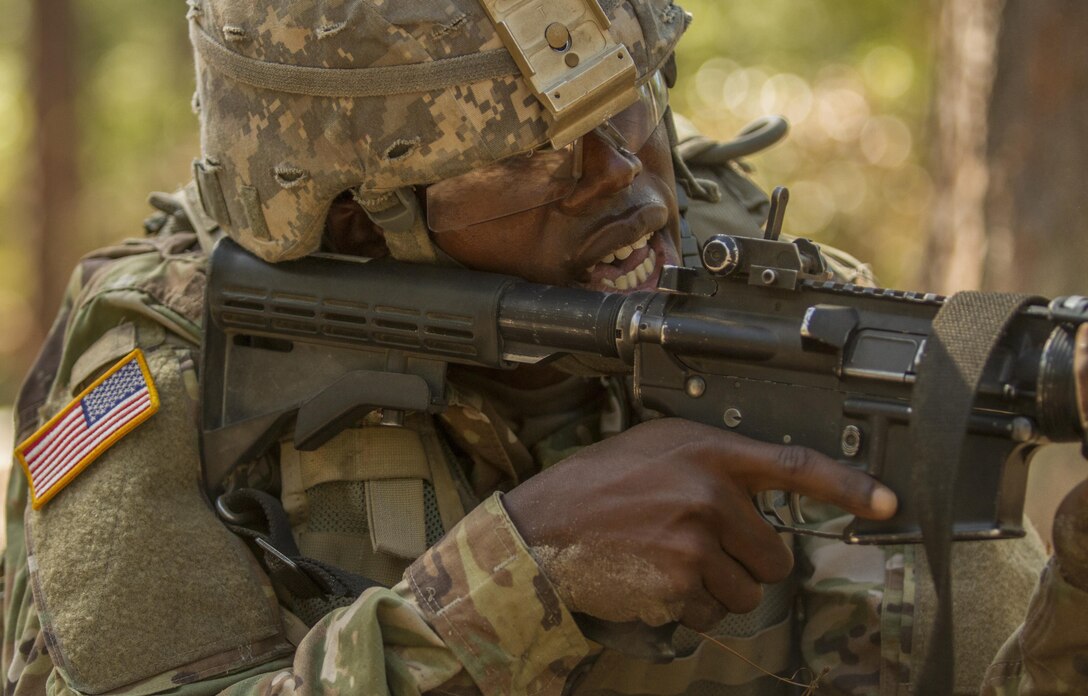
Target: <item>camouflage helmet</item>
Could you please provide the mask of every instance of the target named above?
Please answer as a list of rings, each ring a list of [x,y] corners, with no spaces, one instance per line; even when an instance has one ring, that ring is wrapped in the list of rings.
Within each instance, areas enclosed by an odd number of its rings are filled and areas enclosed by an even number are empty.
[[[637,99],[637,89],[667,62],[690,17],[669,0],[189,0],[190,36],[195,52],[202,155],[194,164],[194,176],[206,212],[243,246],[270,262],[302,257],[319,249],[329,206],[338,195],[350,189],[373,216],[407,198],[405,192],[550,143],[558,148],[588,132]],[[402,225],[390,214],[379,224],[388,231]],[[426,253],[408,253],[409,260],[426,260]]]

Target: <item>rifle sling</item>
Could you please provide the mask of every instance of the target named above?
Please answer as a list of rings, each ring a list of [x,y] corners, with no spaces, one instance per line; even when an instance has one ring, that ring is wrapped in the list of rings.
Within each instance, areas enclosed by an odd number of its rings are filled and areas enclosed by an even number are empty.
[[[252,489],[238,489],[217,498],[216,509],[230,530],[246,541],[278,590],[287,594],[290,599],[290,609],[310,627],[333,609],[350,605],[367,588],[379,586],[377,582],[326,563],[302,555],[294,540],[287,515],[279,499],[263,491]]]
[[[937,598],[937,611],[922,672],[915,684],[915,694],[952,694],[954,675],[954,658],[952,640],[951,547],[953,536],[953,508],[967,424],[987,361],[1010,321],[1022,308],[1036,300],[1024,295],[966,292],[950,298],[934,320],[913,391],[910,436],[918,460],[912,474],[912,493],[918,502],[919,524]]]

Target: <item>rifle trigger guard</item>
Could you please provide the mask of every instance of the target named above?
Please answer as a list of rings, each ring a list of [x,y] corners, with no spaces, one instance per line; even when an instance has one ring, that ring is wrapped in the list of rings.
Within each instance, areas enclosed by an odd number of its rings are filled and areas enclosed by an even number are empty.
[[[791,493],[789,496],[789,507],[792,518],[797,523],[803,525],[807,523],[801,507],[801,496],[796,493]]]

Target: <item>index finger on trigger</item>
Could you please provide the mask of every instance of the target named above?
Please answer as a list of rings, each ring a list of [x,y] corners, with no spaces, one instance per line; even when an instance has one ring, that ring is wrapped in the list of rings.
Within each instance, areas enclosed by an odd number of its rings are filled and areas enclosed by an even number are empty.
[[[812,449],[796,446],[782,446],[755,442],[757,446],[752,453],[756,458],[750,481],[754,491],[779,490],[794,492],[833,504],[855,515],[869,519],[888,519],[896,513],[897,501],[895,493],[866,473],[835,461]]]

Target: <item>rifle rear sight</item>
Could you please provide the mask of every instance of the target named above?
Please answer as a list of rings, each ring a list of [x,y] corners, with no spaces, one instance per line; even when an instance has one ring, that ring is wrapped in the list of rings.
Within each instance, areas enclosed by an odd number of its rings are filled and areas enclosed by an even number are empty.
[[[829,272],[817,245],[806,239],[797,239],[791,242],[780,240],[785,213],[789,198],[789,190],[779,186],[773,193],[767,224],[762,239],[729,235],[715,235],[704,244],[701,257],[705,269],[716,276],[725,277],[731,276],[746,277],[751,284],[789,289],[795,289],[800,280],[830,280],[833,276]]]

